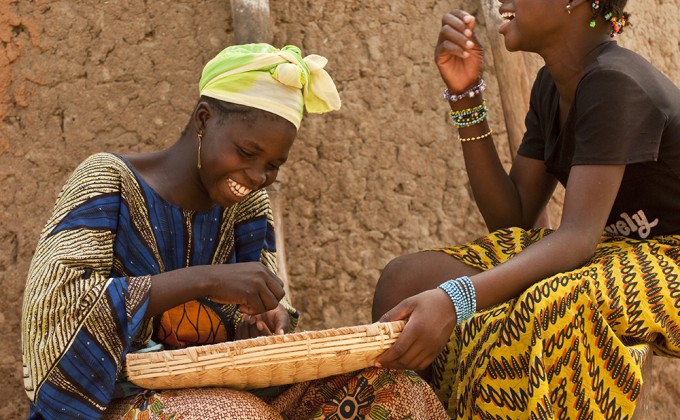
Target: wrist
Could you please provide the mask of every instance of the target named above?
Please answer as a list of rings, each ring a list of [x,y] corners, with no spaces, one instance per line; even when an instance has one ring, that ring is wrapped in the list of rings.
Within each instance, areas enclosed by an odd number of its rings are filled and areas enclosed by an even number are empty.
[[[455,102],[449,102],[450,107],[451,111],[455,112],[476,107],[484,103],[484,98],[482,94],[479,95],[472,98],[465,98]]]
[[[471,85],[462,91],[456,91],[455,89],[447,87],[444,91],[443,94],[444,99],[450,102],[454,103],[467,98],[473,98],[480,95],[486,88],[486,84],[483,78],[481,77]]]
[[[438,286],[438,288],[446,292],[450,299],[454,307],[456,314],[456,323],[457,325],[472,318],[476,311],[476,297],[474,285],[468,276],[463,276],[445,282]]]
[[[459,129],[471,127],[486,121],[488,114],[488,108],[485,101],[482,101],[482,103],[473,107],[460,110],[453,110],[449,112],[449,116],[454,125]]]

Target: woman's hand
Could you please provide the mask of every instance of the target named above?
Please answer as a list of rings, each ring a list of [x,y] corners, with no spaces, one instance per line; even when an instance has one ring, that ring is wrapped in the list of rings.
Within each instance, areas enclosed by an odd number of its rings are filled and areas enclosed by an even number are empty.
[[[375,365],[379,367],[402,369],[422,370],[428,367],[444,348],[456,324],[456,316],[454,307],[448,295],[442,289],[432,289],[406,299],[385,314],[380,319],[381,323],[409,318],[406,325],[394,345],[377,358]]]
[[[251,338],[260,336],[279,335],[287,333],[291,331],[290,320],[290,316],[287,310],[280,304],[276,308],[258,315],[245,315],[237,327],[235,337],[236,340]]]
[[[280,279],[260,262],[244,262],[246,263],[224,264],[207,266],[210,271],[210,277],[208,297],[212,300],[225,304],[237,304],[242,312],[249,315],[260,314],[277,308],[279,302],[285,295],[282,279]]]
[[[460,9],[446,14],[442,18],[442,25],[435,50],[435,61],[440,73],[450,92],[455,93],[462,93],[475,84],[482,75],[483,67],[483,47],[474,33],[475,17]]]
[[[152,317],[169,309],[193,299],[206,297],[218,303],[239,305],[241,312],[248,314],[259,314],[276,308],[285,294],[282,281],[259,261],[229,264],[200,265],[169,271],[152,276],[150,297],[146,317]]]

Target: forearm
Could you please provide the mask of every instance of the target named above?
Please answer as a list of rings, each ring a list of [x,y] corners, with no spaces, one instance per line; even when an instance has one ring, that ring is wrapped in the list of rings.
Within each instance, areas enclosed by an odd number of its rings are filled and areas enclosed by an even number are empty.
[[[210,278],[207,268],[203,266],[194,266],[166,272],[155,275],[151,277],[151,287],[150,291],[149,302],[146,313],[146,317],[152,317],[188,301],[199,298],[208,296],[210,285]]]
[[[558,273],[569,271],[581,266],[591,258],[595,250],[595,246],[592,240],[579,231],[558,230],[530,246],[506,262],[494,268],[471,277],[476,290],[478,311],[519,296],[524,291],[537,282],[543,279],[548,278]]]
[[[466,169],[472,191],[477,205],[489,230],[492,231],[503,227],[518,226],[524,226],[521,201],[514,183],[506,171],[501,162],[493,140],[493,134],[479,139],[492,131],[486,119],[479,123],[468,127],[462,127],[458,129],[462,147]],[[483,104],[481,96],[450,103],[452,110],[468,109]]]
[[[185,302],[202,297],[208,297],[217,303],[238,305],[242,312],[250,314],[258,314],[276,308],[285,294],[282,281],[259,261],[230,264],[219,264],[194,266],[171,271],[153,276],[151,280],[151,288],[149,305],[146,316],[151,317]]]

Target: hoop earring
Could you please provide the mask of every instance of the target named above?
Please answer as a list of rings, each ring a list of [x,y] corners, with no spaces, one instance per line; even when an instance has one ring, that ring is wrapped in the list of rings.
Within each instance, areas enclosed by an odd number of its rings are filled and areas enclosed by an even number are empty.
[[[201,169],[202,168],[201,159],[201,147],[203,135],[202,131],[200,131],[197,133],[198,141],[198,152],[197,165],[198,169]]]

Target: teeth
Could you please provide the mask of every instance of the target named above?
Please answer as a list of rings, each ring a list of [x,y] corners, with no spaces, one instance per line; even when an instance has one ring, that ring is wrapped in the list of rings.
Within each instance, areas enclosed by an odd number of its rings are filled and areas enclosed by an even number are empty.
[[[505,19],[513,19],[515,17],[515,13],[513,12],[504,12],[500,15]]]
[[[232,193],[240,197],[242,197],[250,193],[252,190],[230,179],[228,179],[228,185]]]

